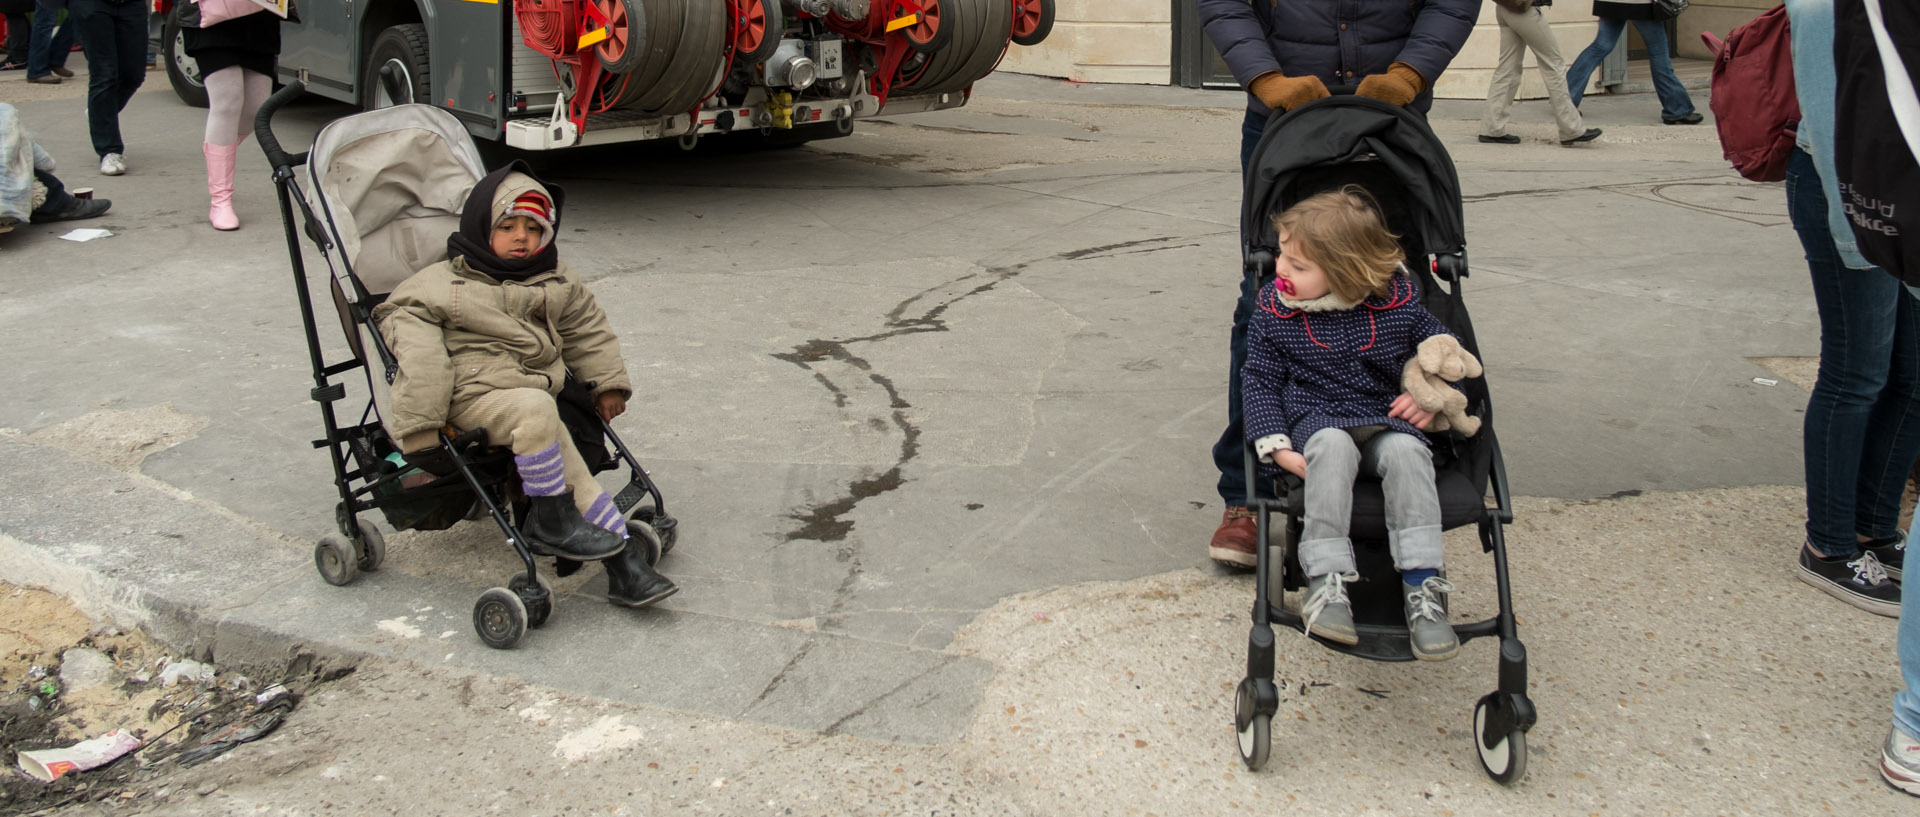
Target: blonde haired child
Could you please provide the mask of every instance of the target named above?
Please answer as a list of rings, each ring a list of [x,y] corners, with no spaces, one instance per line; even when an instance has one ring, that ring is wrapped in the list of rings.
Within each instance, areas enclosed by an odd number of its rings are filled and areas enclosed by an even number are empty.
[[[1456,654],[1459,642],[1447,621],[1442,528],[1429,440],[1421,431],[1433,418],[1400,389],[1401,370],[1423,340],[1448,330],[1419,304],[1414,283],[1401,265],[1402,251],[1365,190],[1351,185],[1305,198],[1274,219],[1281,240],[1275,279],[1262,288],[1250,328],[1248,358],[1242,370],[1246,433],[1260,457],[1305,480],[1304,528],[1299,542],[1299,559],[1309,585],[1303,609],[1309,633],[1334,642],[1354,645],[1359,640],[1344,584],[1358,578],[1349,530],[1354,479],[1362,470],[1382,480],[1390,549],[1398,572],[1414,654],[1422,660],[1444,660]]]

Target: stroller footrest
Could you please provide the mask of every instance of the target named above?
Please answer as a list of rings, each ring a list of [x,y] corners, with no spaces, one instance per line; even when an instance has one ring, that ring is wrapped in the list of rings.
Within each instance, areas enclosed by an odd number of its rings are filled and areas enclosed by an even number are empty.
[[[338,401],[345,398],[346,392],[344,384],[335,384],[315,388],[310,391],[310,398],[317,402],[329,403]]]

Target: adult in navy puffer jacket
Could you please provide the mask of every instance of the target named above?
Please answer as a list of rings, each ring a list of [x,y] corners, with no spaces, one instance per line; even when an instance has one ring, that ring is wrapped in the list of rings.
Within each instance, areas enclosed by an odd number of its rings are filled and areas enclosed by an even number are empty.
[[[1404,419],[1389,416],[1391,404],[1402,393],[1402,371],[1422,340],[1449,331],[1419,304],[1413,282],[1403,272],[1391,278],[1389,296],[1372,295],[1358,305],[1344,308],[1331,296],[1306,303],[1286,301],[1271,282],[1260,291],[1243,373],[1246,442],[1285,434],[1297,449],[1323,429],[1383,426],[1432,444],[1422,432]]]
[[[1287,79],[1316,80],[1322,87],[1372,85],[1366,81],[1388,73],[1395,64],[1405,65],[1418,75],[1421,85],[1411,98],[1386,100],[1425,112],[1431,106],[1431,86],[1464,44],[1477,19],[1480,0],[1253,0],[1195,0],[1199,17],[1209,37],[1240,84],[1250,91],[1249,112],[1264,119],[1282,100],[1303,104],[1315,97],[1283,100],[1254,91],[1256,81],[1275,74]]]
[[[1328,95],[1327,86],[1353,85],[1358,93],[1425,112],[1431,104],[1431,87],[1467,40],[1478,15],[1480,0],[1251,0],[1193,0],[1206,33],[1250,98],[1242,127],[1241,166],[1244,173],[1272,111],[1294,107]],[[1227,508],[1210,544],[1210,552],[1241,551],[1248,557],[1229,565],[1250,568],[1256,533],[1254,518],[1246,507],[1250,492],[1269,493],[1265,484],[1247,486],[1241,461],[1244,443],[1239,373],[1246,354],[1247,327],[1256,293],[1243,281],[1231,329],[1228,424],[1211,451],[1219,476],[1217,490]]]

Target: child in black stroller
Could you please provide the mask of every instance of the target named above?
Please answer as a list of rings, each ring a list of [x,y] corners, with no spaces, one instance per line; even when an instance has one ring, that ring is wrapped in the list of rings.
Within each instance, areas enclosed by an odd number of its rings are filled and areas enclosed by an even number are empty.
[[[1484,769],[1496,780],[1510,784],[1525,774],[1525,735],[1536,719],[1526,692],[1526,659],[1513,616],[1502,526],[1512,520],[1506,476],[1492,428],[1489,394],[1478,373],[1477,344],[1460,292],[1467,268],[1458,180],[1449,157],[1420,114],[1366,98],[1340,94],[1290,111],[1269,124],[1250,163],[1242,210],[1245,264],[1259,291],[1242,377],[1247,438],[1244,463],[1249,486],[1269,478],[1274,498],[1253,500],[1259,539],[1248,673],[1236,693],[1235,725],[1244,762],[1256,770],[1269,759],[1272,715],[1278,710],[1273,621],[1289,626],[1337,651],[1380,662],[1452,658],[1464,641],[1495,634],[1500,640],[1498,688],[1474,707],[1474,742]],[[1449,620],[1441,531],[1476,523],[1484,549],[1493,555],[1499,610],[1494,619],[1457,625]],[[1287,517],[1279,541],[1268,538],[1274,511]]]
[[[624,411],[631,388],[617,338],[590,290],[559,258],[554,239],[565,205],[564,190],[542,183],[519,161],[486,175],[463,126],[448,113],[428,106],[401,106],[340,119],[320,130],[310,155],[282,152],[270,129],[271,116],[301,89],[297,82],[262,105],[255,130],[273,166],[315,377],[328,437],[314,444],[329,450],[342,502],[335,513],[346,540],[323,538],[315,560],[325,580],[340,586],[379,566],[386,546],[377,529],[356,519],[359,511],[378,508],[396,529],[442,529],[481,513],[492,517],[527,568],[506,586],[486,591],[474,608],[475,629],[489,647],[511,647],[552,613],[551,592],[535,566],[534,555],[555,556],[562,576],[588,561],[601,561],[608,575],[608,601],[626,607],[652,606],[678,589],[652,566],[672,545],[676,529],[657,489],[609,424]],[[300,251],[294,204],[332,272],[331,289],[352,356],[332,365],[323,359]],[[370,400],[357,425],[340,427],[332,406],[348,393],[333,377],[364,371]],[[626,463],[632,479],[616,496],[605,493],[593,475]],[[308,192],[294,181],[293,167],[310,168]]]

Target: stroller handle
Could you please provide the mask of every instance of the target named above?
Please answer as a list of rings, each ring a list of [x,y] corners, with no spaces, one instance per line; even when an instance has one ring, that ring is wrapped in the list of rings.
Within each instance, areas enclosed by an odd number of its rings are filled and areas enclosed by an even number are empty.
[[[271,119],[278,111],[304,92],[306,84],[295,79],[270,96],[259,108],[254,121],[255,136],[273,167],[277,169],[294,167],[305,163],[308,158],[305,152],[290,155],[282,149],[272,130]]]

